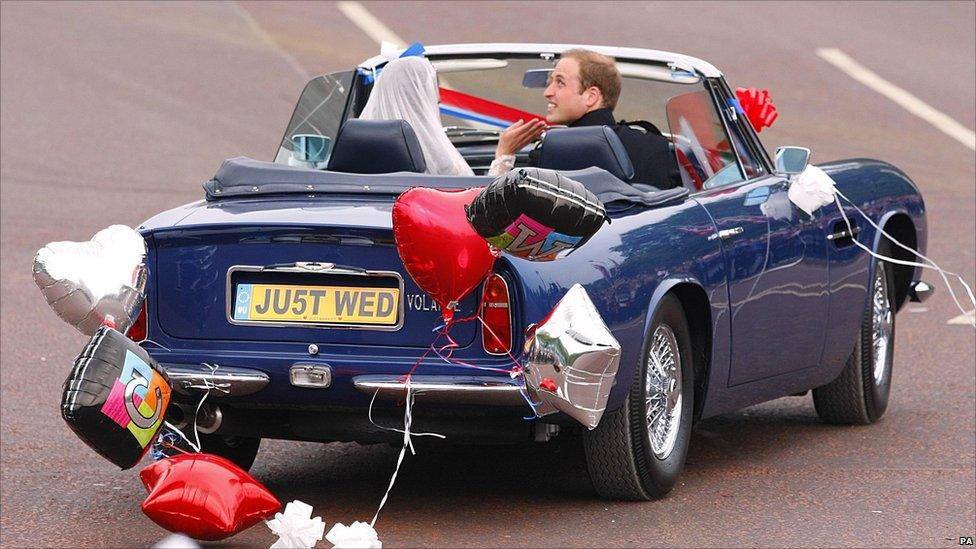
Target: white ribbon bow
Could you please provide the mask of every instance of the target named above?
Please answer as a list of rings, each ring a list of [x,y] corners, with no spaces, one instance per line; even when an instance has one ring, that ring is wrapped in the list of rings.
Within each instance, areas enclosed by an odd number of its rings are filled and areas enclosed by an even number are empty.
[[[332,528],[326,536],[326,539],[333,544],[336,549],[382,549],[382,543],[378,538],[378,534],[368,523],[356,521],[349,526],[338,523]]]
[[[323,539],[325,525],[320,517],[311,518],[312,510],[311,506],[300,501],[296,500],[287,504],[284,513],[276,513],[275,518],[266,522],[271,531],[280,537],[270,548],[272,549],[284,549],[288,548],[309,549],[315,546],[317,542]]]
[[[789,188],[788,197],[796,206],[811,216],[819,208],[833,202],[835,193],[835,183],[823,170],[813,165],[808,165],[805,170],[795,177]]]

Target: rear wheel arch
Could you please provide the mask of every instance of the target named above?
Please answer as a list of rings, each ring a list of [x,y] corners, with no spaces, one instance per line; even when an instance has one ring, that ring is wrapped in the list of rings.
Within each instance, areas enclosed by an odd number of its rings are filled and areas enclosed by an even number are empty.
[[[879,225],[900,243],[912,249],[917,249],[917,233],[916,228],[910,217],[902,212],[896,212],[884,217]],[[899,310],[906,301],[915,272],[915,267],[896,264],[891,264],[894,277],[895,301],[895,309]],[[881,241],[888,241],[891,258],[905,261],[917,261],[917,255],[889,241],[887,237],[879,232],[876,237],[874,249],[878,251]]]
[[[692,339],[692,355],[694,367],[694,417],[696,421],[700,416],[703,406],[711,364],[712,334],[710,303],[704,289],[696,283],[688,282],[682,282],[669,289],[668,293],[675,295],[681,303]]]

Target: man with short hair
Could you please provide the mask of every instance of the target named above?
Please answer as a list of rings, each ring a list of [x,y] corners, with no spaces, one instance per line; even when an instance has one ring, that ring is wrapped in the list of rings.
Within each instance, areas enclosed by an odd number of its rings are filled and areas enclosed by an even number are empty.
[[[621,90],[621,77],[613,59],[593,51],[582,49],[571,49],[563,53],[550,76],[544,95],[547,101],[547,121],[551,124],[573,127],[606,125],[610,127],[621,140],[634,166],[635,175],[630,182],[650,184],[660,189],[676,187],[677,166],[667,140],[656,127],[648,123],[641,124],[648,129],[646,133],[615,121],[613,110],[616,106]],[[517,123],[501,135],[496,153],[496,159],[515,154],[519,149],[516,145],[525,143],[526,134],[536,140],[545,128],[540,121]],[[537,164],[536,155],[530,155],[530,163]]]

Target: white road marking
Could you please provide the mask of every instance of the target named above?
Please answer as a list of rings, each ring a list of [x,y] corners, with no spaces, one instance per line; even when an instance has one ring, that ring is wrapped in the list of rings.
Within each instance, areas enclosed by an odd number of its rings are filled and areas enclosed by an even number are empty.
[[[389,42],[401,49],[407,47],[407,42],[400,37],[363,6],[359,1],[341,1],[337,3],[337,8],[352,22],[373,40],[382,46],[382,42]],[[448,80],[442,76],[437,76],[441,88],[454,89]],[[494,126],[468,121],[469,126],[496,129]]]
[[[241,6],[234,0],[230,0],[228,3],[235,11],[251,28],[255,34],[282,58],[297,74],[303,78],[303,83],[311,80],[311,75],[295,58],[281,47],[266,30],[264,30],[248,11]]]
[[[841,70],[857,81],[886,97],[972,150],[976,150],[976,133],[951,118],[947,115],[935,109],[905,90],[889,82],[856,61],[839,49],[833,48],[821,48],[816,50],[817,55]]]
[[[972,310],[967,313],[959,315],[951,319],[946,323],[949,325],[973,325],[976,320],[976,310]]]
[[[395,44],[398,48],[402,48],[406,46],[406,42],[365,8],[361,3],[354,1],[341,1],[337,3],[337,8],[349,19],[367,35],[379,44],[385,41]]]

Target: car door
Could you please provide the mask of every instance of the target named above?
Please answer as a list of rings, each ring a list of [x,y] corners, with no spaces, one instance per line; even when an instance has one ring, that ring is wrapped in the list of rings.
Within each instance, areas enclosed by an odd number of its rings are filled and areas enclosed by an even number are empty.
[[[737,385],[819,365],[825,335],[828,302],[826,250],[821,219],[812,218],[795,207],[788,199],[788,180],[772,174],[750,146],[738,119],[727,109],[715,109],[716,99],[726,105],[721,90],[716,87],[673,98],[668,104],[669,118],[677,149],[685,152],[682,170],[695,170],[694,174],[683,174],[686,180],[701,185],[701,190],[692,197],[708,211],[718,232],[712,237],[721,240],[727,266],[731,325],[731,359],[729,385]]]

